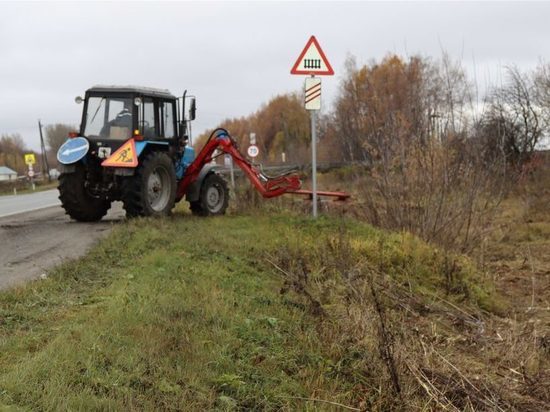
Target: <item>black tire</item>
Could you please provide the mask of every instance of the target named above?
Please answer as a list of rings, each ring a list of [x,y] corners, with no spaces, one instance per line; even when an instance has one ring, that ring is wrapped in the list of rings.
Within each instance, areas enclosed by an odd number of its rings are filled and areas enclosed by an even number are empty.
[[[90,195],[87,191],[85,185],[85,180],[86,172],[83,164],[76,164],[76,170],[72,173],[62,173],[59,177],[58,189],[60,194],[59,198],[63,207],[68,215],[73,219],[82,222],[92,222],[99,221],[107,213],[112,203],[106,199],[97,198]]]
[[[214,173],[210,173],[204,180],[202,184],[198,201],[190,202],[190,208],[193,214],[199,216],[205,216],[224,215],[228,206],[229,196],[229,190],[226,181],[220,176]]]
[[[166,216],[170,214],[175,204],[176,190],[176,176],[173,164],[170,158],[167,154],[160,152],[152,152],[145,157],[136,171],[135,175],[124,180],[122,191],[122,198],[123,204],[127,217],[150,216]]]

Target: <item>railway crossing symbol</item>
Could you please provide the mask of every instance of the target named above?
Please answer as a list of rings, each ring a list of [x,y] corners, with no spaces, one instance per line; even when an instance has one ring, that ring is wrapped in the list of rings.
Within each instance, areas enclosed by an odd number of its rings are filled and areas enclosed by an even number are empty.
[[[315,36],[311,36],[302,52],[299,56],[291,70],[291,74],[300,75],[334,75],[334,71],[319,44]]]

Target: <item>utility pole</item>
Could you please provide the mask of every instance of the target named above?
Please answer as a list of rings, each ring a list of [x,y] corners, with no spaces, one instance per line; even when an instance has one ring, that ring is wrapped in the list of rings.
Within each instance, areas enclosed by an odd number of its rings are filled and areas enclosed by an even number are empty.
[[[48,182],[51,182],[51,178],[50,173],[49,166],[47,158],[47,154],[44,142],[42,130],[42,126],[39,118],[38,123],[40,135],[41,147],[42,165],[43,171],[45,170],[47,174],[48,178]]]

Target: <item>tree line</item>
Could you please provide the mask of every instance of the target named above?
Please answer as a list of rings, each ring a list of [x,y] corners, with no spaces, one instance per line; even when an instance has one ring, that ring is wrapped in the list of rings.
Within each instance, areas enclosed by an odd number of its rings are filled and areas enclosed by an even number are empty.
[[[41,171],[43,163],[41,154],[29,149],[20,133],[13,133],[11,134],[2,134],[0,137],[0,166],[5,166],[15,171],[20,175],[24,175],[27,172],[28,168],[24,161],[24,155],[31,153],[35,154],[36,162],[34,169]],[[47,157],[50,167],[55,167],[56,163],[56,154],[58,149],[67,138],[69,132],[75,130],[74,126],[58,123],[45,126],[44,132],[47,148]]]
[[[396,55],[390,55],[380,61],[358,67],[354,57],[347,58],[345,71],[333,109],[320,117],[319,138],[322,155],[334,160],[371,162],[392,146],[403,146],[403,140],[425,142],[434,139],[446,144],[467,138],[468,145],[474,145],[488,158],[503,155],[510,164],[519,166],[531,157],[537,145],[548,134],[550,125],[550,65],[541,64],[535,71],[523,73],[515,66],[506,68],[506,79],[503,85],[489,88],[485,97],[477,97],[477,88],[459,62],[454,62],[446,54],[439,60],[417,56],[405,59]],[[303,107],[303,93],[292,93],[275,97],[249,116],[223,120],[218,126],[228,129],[241,144],[247,144],[250,132],[256,133],[263,161],[278,161],[283,151],[290,158],[308,162],[310,135],[309,115]],[[211,130],[198,137],[198,146],[206,139]]]

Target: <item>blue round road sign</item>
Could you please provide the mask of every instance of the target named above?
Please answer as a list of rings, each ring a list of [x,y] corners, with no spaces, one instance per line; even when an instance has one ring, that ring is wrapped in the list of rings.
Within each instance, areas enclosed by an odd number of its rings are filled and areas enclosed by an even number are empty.
[[[67,140],[59,149],[57,154],[57,158],[60,163],[65,164],[71,164],[76,162],[84,157],[87,153],[89,149],[89,143],[87,139],[83,137],[78,137]]]

